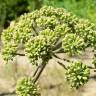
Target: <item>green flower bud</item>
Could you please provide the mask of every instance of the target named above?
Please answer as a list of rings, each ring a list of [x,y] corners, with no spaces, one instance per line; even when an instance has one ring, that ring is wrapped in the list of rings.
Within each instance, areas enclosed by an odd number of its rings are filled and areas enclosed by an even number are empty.
[[[13,43],[13,45],[10,41],[10,43],[6,44],[1,51],[2,55],[3,55],[3,59],[6,61],[11,60],[13,60],[14,56],[15,57],[17,50],[17,45]]]
[[[40,91],[40,89],[37,83],[34,83],[34,80],[29,77],[25,78],[24,78],[18,81],[16,86],[16,90],[17,96],[41,96]]]
[[[78,36],[75,34],[71,34],[73,33],[69,34],[65,34],[67,35],[63,38],[62,44],[62,48],[63,46],[64,52],[65,52],[71,55],[78,54],[82,53],[80,52],[83,51],[85,46],[83,45],[85,44],[83,39]]]
[[[68,66],[68,69],[65,74],[66,75],[66,79],[72,87],[76,88],[77,89],[81,86],[88,82],[89,77],[90,73],[90,71],[88,67],[84,64],[81,62],[75,62],[71,64]]]
[[[43,37],[45,36],[41,35],[39,36],[33,37],[32,39],[27,42],[25,46],[26,48],[25,47],[26,56],[28,56],[30,60],[33,65],[36,64],[34,65],[38,65],[38,60],[41,59],[46,61],[50,59],[51,58],[52,48],[51,49],[52,45],[51,47],[51,42],[47,40],[48,39]]]

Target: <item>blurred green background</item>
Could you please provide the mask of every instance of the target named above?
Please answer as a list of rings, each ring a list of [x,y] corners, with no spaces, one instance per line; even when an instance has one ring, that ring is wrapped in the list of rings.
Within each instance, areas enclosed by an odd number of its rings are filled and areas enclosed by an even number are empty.
[[[15,19],[22,14],[26,13],[24,12],[29,12],[39,8],[45,5],[50,5],[56,7],[62,7],[66,9],[71,12],[72,12],[81,17],[85,18],[90,19],[90,21],[95,23],[96,25],[96,11],[95,13],[96,9],[96,0],[0,0],[0,28],[5,28],[9,26],[10,22],[11,21]]]

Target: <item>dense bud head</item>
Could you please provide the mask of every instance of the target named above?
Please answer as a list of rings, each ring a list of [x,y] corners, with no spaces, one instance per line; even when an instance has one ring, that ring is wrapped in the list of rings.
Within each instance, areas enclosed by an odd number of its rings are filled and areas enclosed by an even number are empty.
[[[55,47],[54,46],[56,45],[54,45],[58,37],[58,33],[57,33],[52,30],[48,28],[47,29],[40,31],[39,35],[44,36],[42,37],[46,38],[47,42],[49,42],[51,46]]]
[[[34,37],[27,42],[25,46],[26,47],[25,50],[26,56],[28,56],[30,60],[33,65],[36,64],[34,65],[38,65],[38,60],[41,59],[47,61],[51,58],[51,55],[52,51],[51,53],[52,49],[51,43],[46,37],[45,39],[43,35],[41,35],[39,36]]]
[[[56,17],[57,16],[52,16],[48,17],[44,16],[39,17],[41,18],[36,19],[37,26],[41,28],[42,29],[51,28],[49,29],[54,29],[55,27],[56,26],[60,24],[60,23]]]
[[[77,89],[81,86],[88,82],[89,77],[90,73],[90,71],[88,67],[84,64],[81,62],[75,62],[73,63],[68,66],[68,70],[66,72],[66,78],[68,82],[69,82],[71,86]]]
[[[95,29],[96,31],[95,26],[92,22],[91,24],[88,20],[83,19],[79,19],[78,22],[74,27],[76,34],[83,38],[85,43],[86,43],[86,46],[90,46],[94,47],[95,42],[96,44],[96,38],[95,40],[96,36],[96,32]]]
[[[3,46],[5,47],[1,50],[2,52],[3,57],[5,61],[12,60],[13,60],[14,56],[16,55],[17,49],[17,45],[13,43],[13,45],[11,42],[9,43]]]
[[[26,17],[26,13],[23,18],[21,15],[21,18],[18,19],[20,20],[12,22],[8,28],[3,31],[2,35],[2,39],[3,43],[12,42],[16,43],[17,44],[21,43],[25,43],[31,38],[33,34],[32,33],[32,20],[31,19]],[[27,18],[24,18],[25,17]]]
[[[70,55],[80,54],[83,49],[84,51],[85,46],[84,45],[84,39],[81,38],[75,34],[71,33],[72,34],[67,34],[64,38],[62,42],[62,46],[64,50],[64,52],[68,53]]]
[[[57,25],[54,30],[55,32],[55,34],[56,32],[58,36],[62,38],[64,38],[64,37],[67,33],[71,33],[72,32],[70,27],[67,26],[69,25],[63,24],[59,24],[61,25]]]
[[[25,78],[24,78],[18,81],[16,86],[16,90],[17,96],[41,96],[40,91],[39,93],[40,89],[39,87],[35,82],[34,84],[34,80],[29,77]]]
[[[14,29],[14,25],[13,21],[10,25],[10,27],[6,28],[8,29],[3,30],[1,38],[2,38],[3,45],[4,44],[6,44],[12,40]]]

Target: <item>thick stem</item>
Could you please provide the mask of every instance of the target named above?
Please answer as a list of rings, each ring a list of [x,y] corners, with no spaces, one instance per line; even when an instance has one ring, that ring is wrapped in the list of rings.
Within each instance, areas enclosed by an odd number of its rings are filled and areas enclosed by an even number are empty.
[[[43,63],[40,69],[34,77],[34,83],[38,80],[42,73],[47,64],[46,62],[44,65]]]
[[[41,66],[40,64],[36,69],[34,73],[33,72],[33,77],[36,75]]]

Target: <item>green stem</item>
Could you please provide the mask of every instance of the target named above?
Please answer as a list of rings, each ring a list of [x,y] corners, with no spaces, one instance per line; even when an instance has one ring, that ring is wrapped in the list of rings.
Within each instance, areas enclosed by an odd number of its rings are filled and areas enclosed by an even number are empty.
[[[53,54],[54,57],[61,60],[65,61],[69,63],[73,63],[73,61],[63,58],[61,58],[55,54]]]
[[[67,70],[67,67],[63,64],[61,62],[57,61],[57,63],[65,69]]]
[[[25,56],[25,54],[17,53],[14,55]]]
[[[60,47],[61,48],[57,48],[59,49],[52,51],[55,53],[61,53],[65,51]]]
[[[61,48],[62,42],[61,40],[58,40],[58,42],[56,42],[55,47],[54,46],[53,51],[57,50],[57,49]]]
[[[35,26],[32,26],[34,33],[35,36],[39,35],[38,34],[38,33],[34,27]]]
[[[34,83],[37,82],[37,81],[41,75],[47,64],[47,63],[44,62],[45,64],[42,63],[42,65],[39,71],[38,69],[38,72],[35,73],[37,73],[34,77]]]
[[[41,66],[40,64],[36,69],[33,75],[33,77],[36,75]]]

